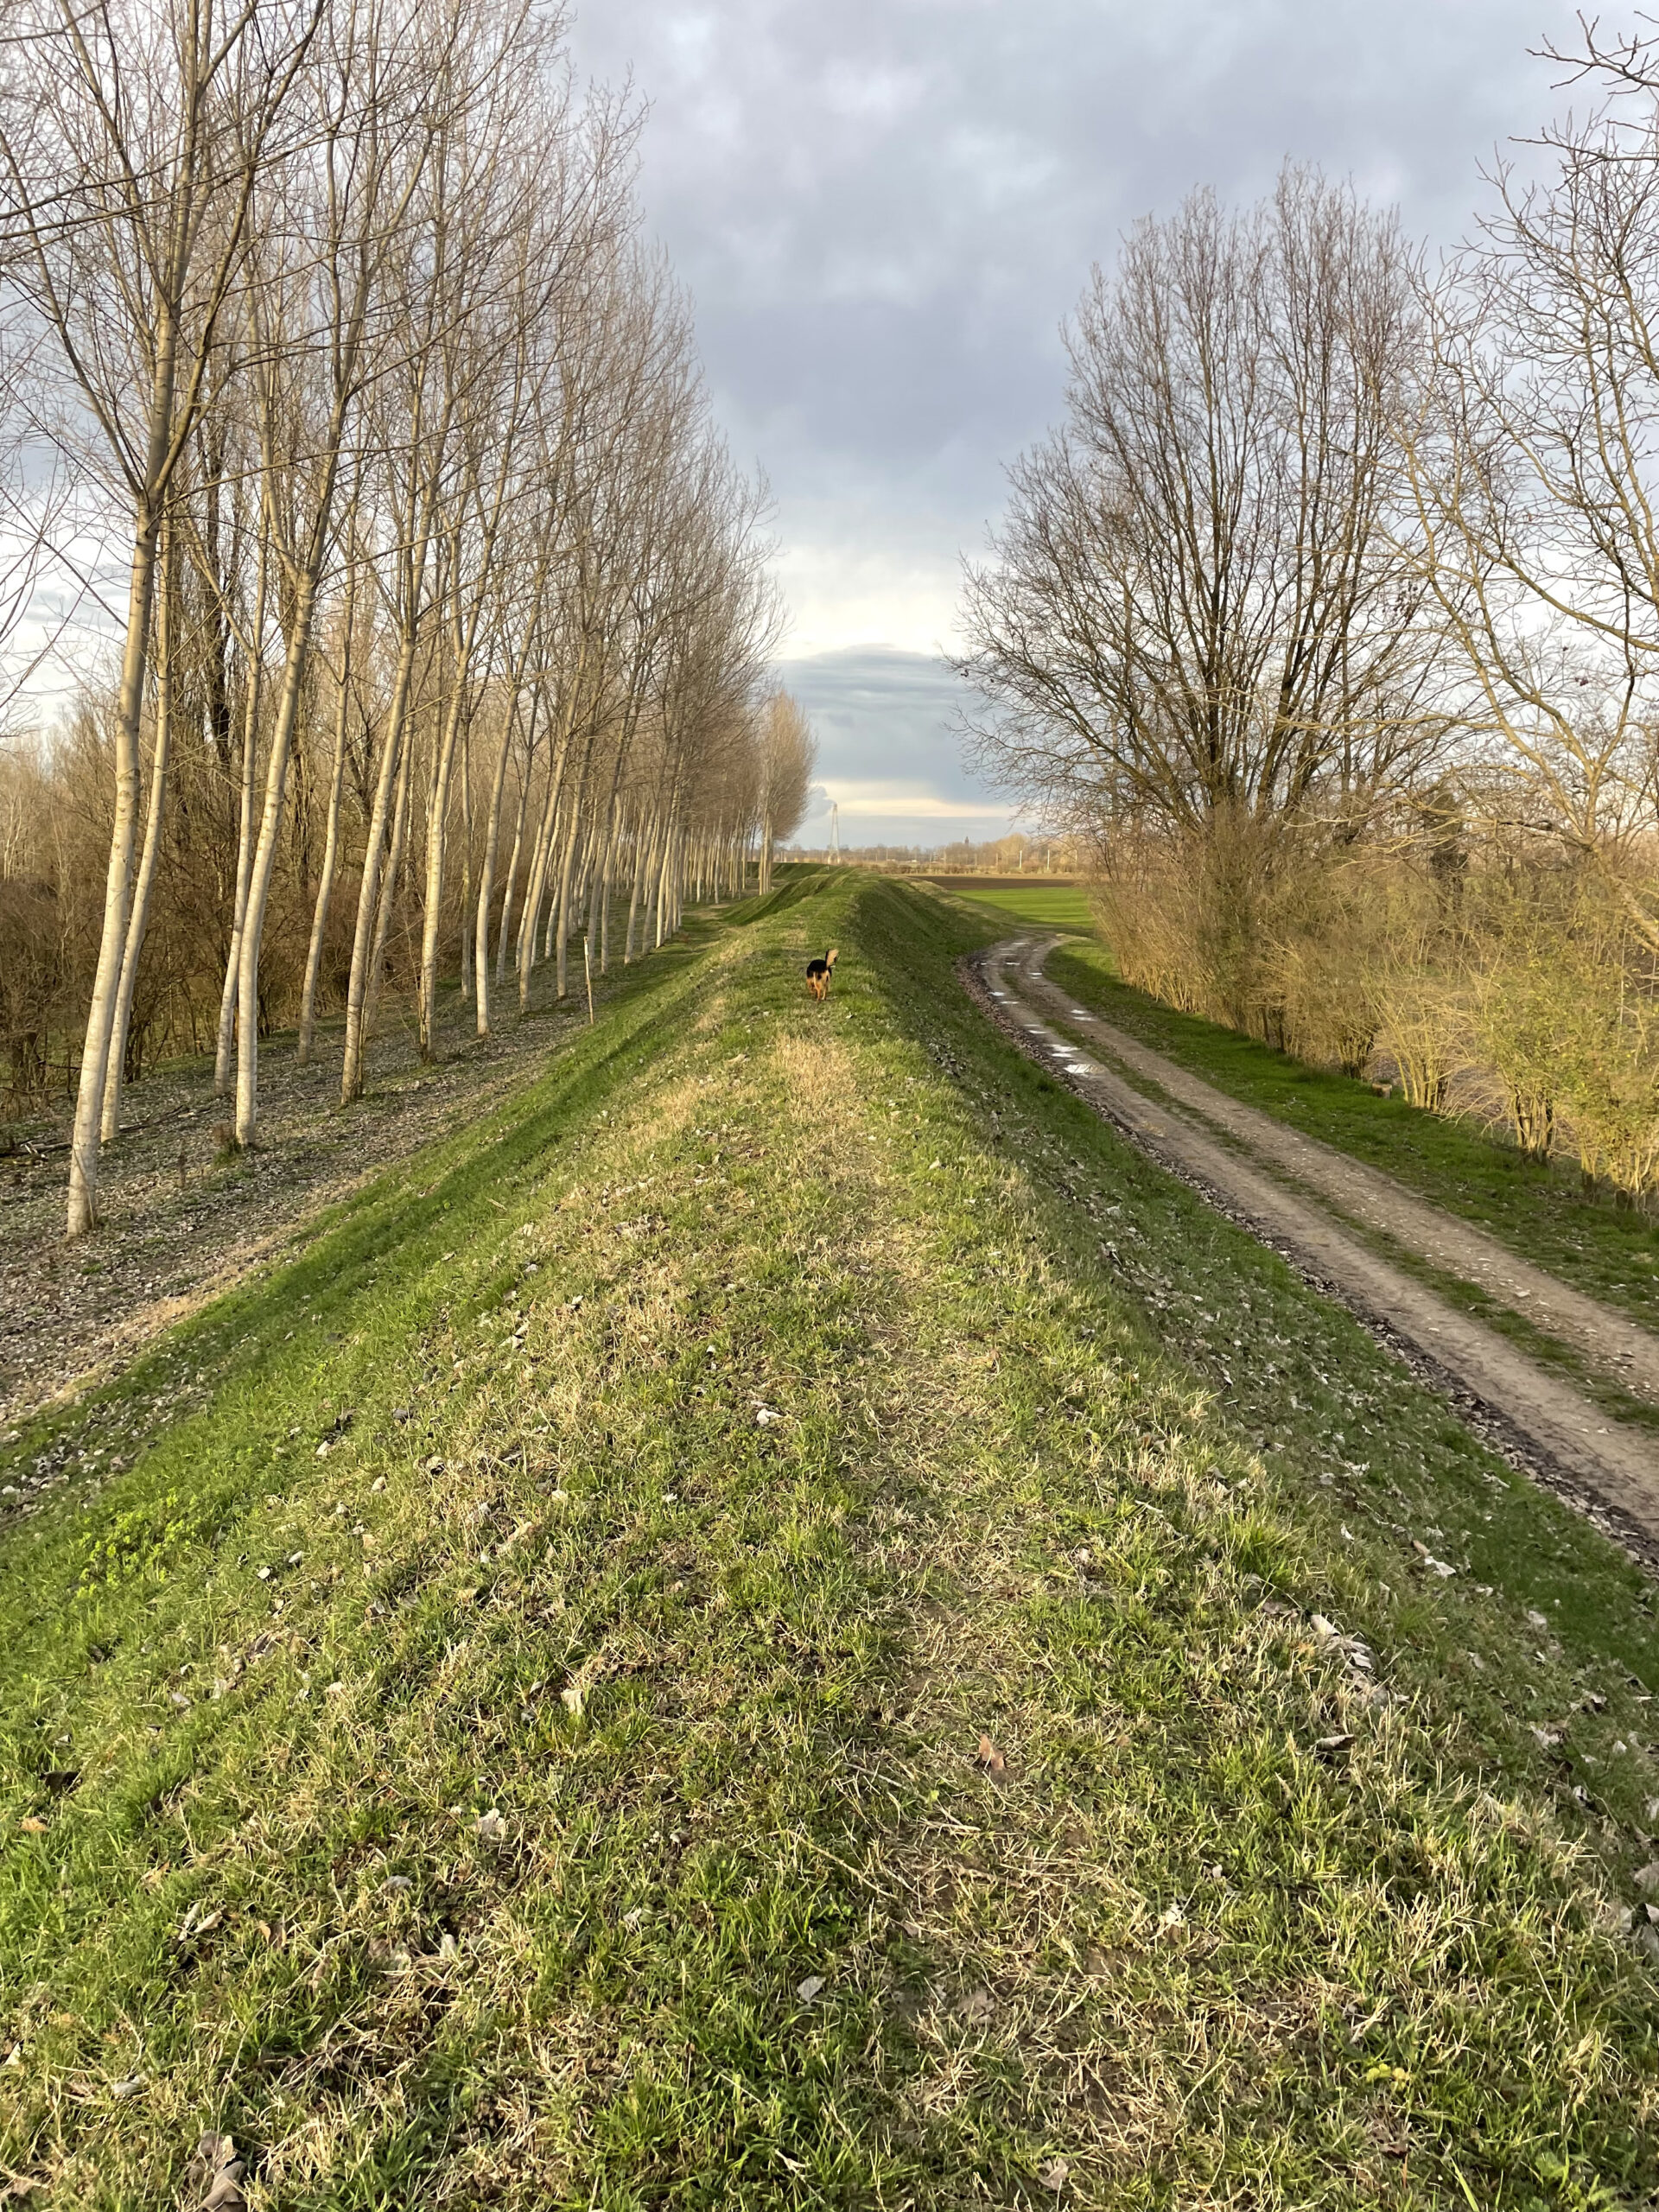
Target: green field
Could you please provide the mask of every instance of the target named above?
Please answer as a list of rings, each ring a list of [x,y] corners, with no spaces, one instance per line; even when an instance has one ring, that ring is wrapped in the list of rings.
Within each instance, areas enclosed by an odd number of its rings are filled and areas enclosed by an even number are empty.
[[[54,2206],[170,2205],[204,2127],[235,2134],[259,2207],[948,2208],[1635,2208],[1659,2183],[1657,2003],[1644,1902],[1659,1649],[1651,1586],[1595,1532],[1483,1447],[1363,1333],[1003,1043],[957,988],[954,960],[1002,930],[938,896],[845,871],[797,879],[653,957],[513,1101],[344,1208],[288,1262],[176,1331],[118,1384],[5,1446],[0,1482],[52,1484],[0,1561],[5,1851],[0,1859],[1,2166]],[[800,963],[828,941],[843,956],[827,1007],[805,1001]]]
[[[1046,886],[1036,882],[1030,887],[969,890],[954,884],[950,887],[950,893],[971,905],[1033,927],[1071,932],[1091,932],[1095,925],[1084,892],[1074,886]]]

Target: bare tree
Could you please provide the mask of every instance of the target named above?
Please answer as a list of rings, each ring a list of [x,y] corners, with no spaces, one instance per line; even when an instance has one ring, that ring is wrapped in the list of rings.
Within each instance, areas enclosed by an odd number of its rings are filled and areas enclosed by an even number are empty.
[[[771,891],[774,844],[794,835],[805,812],[818,752],[810,725],[797,700],[780,688],[763,703],[755,735],[759,769],[759,893]]]
[[[1659,948],[1659,906],[1620,861],[1630,833],[1650,828],[1652,733],[1659,719],[1659,44],[1650,38],[1606,39],[1588,22],[1579,48],[1551,54],[1597,96],[1588,112],[1543,137],[1553,170],[1530,184],[1506,165],[1491,177],[1497,204],[1469,247],[1452,259],[1429,299],[1436,374],[1405,426],[1421,523],[1423,566],[1465,655],[1472,694],[1465,707],[1501,815],[1552,834],[1605,877],[1651,950]]]
[[[126,1039],[157,869],[175,721],[178,608],[176,557],[172,532],[164,518],[158,537],[155,626],[155,687],[150,777],[143,843],[137,870],[119,975],[101,1116],[101,1140],[107,1142],[119,1135]]]
[[[453,950],[486,1027],[497,894],[497,980],[516,941],[523,1004],[539,957],[565,991],[572,938],[607,962],[613,895],[632,875],[629,951],[642,901],[658,939],[675,925],[691,871],[741,870],[759,822],[753,702],[767,622],[753,526],[760,506],[711,436],[684,304],[659,261],[639,251],[631,101],[574,92],[559,11],[529,0],[251,0],[221,22],[211,0],[168,0],[121,17],[28,0],[0,119],[0,315],[52,336],[56,361],[32,386],[31,416],[100,464],[102,493],[134,518],[124,658],[112,711],[89,694],[75,774],[114,736],[114,817],[72,1168],[71,1226],[96,1217],[97,1131],[118,1129],[124,1072],[141,1057],[157,1003],[198,1049],[209,948],[221,946],[215,1090],[235,1084],[234,1134],[245,1144],[257,1128],[260,1021],[288,995],[298,1001],[301,1058],[315,1048],[331,905],[362,835],[346,1000],[341,1097],[360,1093],[377,995],[393,970],[411,981],[423,1052],[436,1049],[440,978]],[[515,811],[505,887],[496,880],[507,804]],[[81,988],[58,962],[52,991]]]
[[[285,658],[274,710],[259,834],[251,865],[238,957],[238,1038],[235,1134],[239,1145],[251,1142],[257,1118],[258,976],[264,918],[283,820],[288,772],[309,663],[317,600],[336,537],[336,500],[343,456],[365,378],[391,320],[381,281],[429,156],[427,67],[447,58],[452,32],[442,26],[437,56],[419,48],[407,11],[384,0],[360,0],[333,17],[304,83],[313,96],[314,136],[304,157],[275,174],[270,209],[261,209],[249,308],[257,366],[252,380],[274,550],[283,569]]]
[[[344,601],[340,613],[338,667],[331,671],[335,686],[335,708],[330,787],[327,807],[323,854],[314,906],[301,1002],[296,1058],[302,1065],[309,1060],[315,1037],[316,1003],[326,931],[339,861],[341,813],[348,750],[347,724],[353,701],[353,660],[357,620],[357,596],[360,557],[355,539],[356,499],[349,502],[343,532],[346,571]]]
[[[1421,345],[1412,260],[1392,216],[1378,216],[1309,170],[1287,168],[1271,200],[1236,216],[1200,192],[1168,223],[1144,222],[1125,240],[1116,274],[1096,270],[1069,339],[1068,423],[1013,467],[1011,505],[987,565],[968,570],[960,668],[992,704],[976,730],[978,758],[1001,780],[1065,819],[1098,832],[1118,822],[1192,836],[1219,819],[1268,831],[1319,806],[1352,829],[1389,785],[1441,741],[1434,625],[1421,619],[1428,591],[1401,530],[1409,503],[1395,435],[1402,396],[1418,372]]]
[[[99,953],[87,1023],[71,1153],[67,1226],[74,1236],[95,1224],[101,1117],[130,906],[139,804],[139,734],[145,691],[158,538],[173,477],[194,428],[219,317],[243,266],[249,202],[285,119],[292,88],[319,18],[315,7],[246,0],[221,17],[211,0],[179,0],[162,9],[79,10],[65,0],[40,0],[15,16],[0,137],[0,233],[28,253],[10,261],[11,276],[52,336],[132,518],[126,632],[118,696],[114,816]]]

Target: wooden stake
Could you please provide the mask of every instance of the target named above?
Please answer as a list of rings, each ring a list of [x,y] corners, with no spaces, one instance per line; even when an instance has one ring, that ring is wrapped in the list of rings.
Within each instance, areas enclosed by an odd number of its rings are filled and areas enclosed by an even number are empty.
[[[594,1025],[594,1018],[589,943],[588,934],[584,931],[583,941],[584,965],[590,1026]]]

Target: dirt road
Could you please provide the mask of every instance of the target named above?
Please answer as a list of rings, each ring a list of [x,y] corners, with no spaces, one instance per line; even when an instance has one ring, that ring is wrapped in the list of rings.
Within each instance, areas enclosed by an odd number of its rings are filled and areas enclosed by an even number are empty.
[[[1282,1253],[1317,1284],[1408,1347],[1433,1371],[1476,1399],[1543,1473],[1611,1514],[1649,1557],[1659,1556],[1659,1441],[1636,1426],[1618,1423],[1496,1331],[1445,1300],[1376,1251],[1334,1209],[1387,1234],[1436,1266],[1484,1287],[1616,1377],[1628,1389],[1659,1399],[1659,1339],[1516,1257],[1484,1233],[1450,1218],[1380,1174],[1230,1098],[1087,1011],[1043,976],[1042,963],[1058,938],[1026,937],[1001,943],[968,964],[969,988],[1022,1048],[1094,1105],[1143,1149]],[[1123,1068],[1159,1086],[1173,1103],[1147,1097],[1117,1071],[1060,1033],[1055,1015]],[[1295,1177],[1291,1189],[1273,1170]]]

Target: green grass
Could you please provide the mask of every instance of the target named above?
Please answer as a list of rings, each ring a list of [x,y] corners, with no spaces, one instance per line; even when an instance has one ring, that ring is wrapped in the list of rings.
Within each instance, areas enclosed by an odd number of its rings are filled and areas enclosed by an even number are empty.
[[[1036,882],[1029,887],[969,890],[952,884],[951,893],[971,906],[1000,916],[1006,915],[1033,927],[1089,933],[1096,925],[1084,893],[1074,885],[1046,886]]]
[[[24,1432],[0,1473],[51,1486],[0,1562],[4,2162],[77,2207],[172,2203],[199,2132],[222,2126],[250,2151],[252,2206],[1193,2207],[1632,2207],[1656,2182],[1652,1969],[1622,1927],[1658,1780],[1644,1699],[1659,1677],[1651,1588],[1603,1539],[1483,1449],[1359,1331],[1014,1052],[955,989],[953,959],[993,933],[942,899],[848,872],[794,883],[661,957],[512,1103],[344,1208],[291,1263],[198,1318],[93,1403]],[[830,1004],[804,1003],[800,961],[827,940],[843,950]],[[1373,1649],[1382,1697],[1313,1613]]]
[[[1225,1092],[1397,1178],[1407,1187],[1485,1230],[1518,1254],[1589,1294],[1621,1308],[1651,1327],[1659,1311],[1659,1227],[1650,1218],[1584,1195],[1575,1168],[1529,1165],[1516,1150],[1466,1118],[1440,1116],[1373,1092],[1366,1084],[1309,1065],[1224,1027],[1175,1011],[1124,984],[1113,972],[1109,953],[1101,945],[1060,946],[1046,964],[1049,976],[1077,1001]]]

